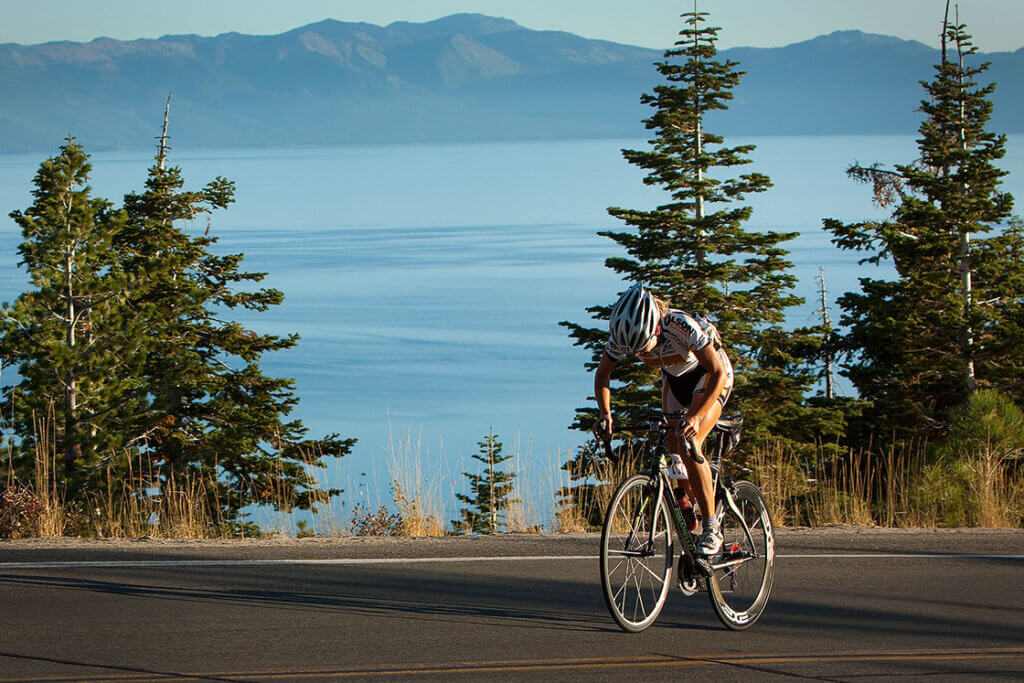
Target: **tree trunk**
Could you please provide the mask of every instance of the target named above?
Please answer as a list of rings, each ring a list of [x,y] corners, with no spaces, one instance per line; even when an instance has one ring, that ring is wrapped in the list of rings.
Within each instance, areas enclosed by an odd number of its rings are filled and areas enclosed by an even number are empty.
[[[65,479],[70,480],[75,472],[75,463],[78,445],[75,436],[77,432],[77,391],[73,360],[66,369],[65,384],[64,454]],[[75,336],[75,320],[74,285],[73,281],[74,269],[73,258],[75,250],[74,240],[69,239],[65,252],[64,268],[65,288],[66,343],[69,349],[74,349],[76,341]],[[65,221],[65,229],[70,238],[71,230],[71,209],[73,181],[68,182]]]
[[[169,113],[172,93],[169,92],[165,107],[165,110],[163,122],[162,133],[159,138],[158,153],[158,169],[164,170],[167,151],[170,149],[167,143],[169,138],[168,133]]]
[[[497,530],[497,502],[495,498],[494,484],[495,478],[495,459],[493,433],[488,440],[488,483],[489,489],[488,494],[490,505],[490,516],[489,533],[495,533]]]
[[[833,362],[831,346],[832,334],[831,320],[828,312],[827,301],[827,294],[825,284],[825,271],[824,267],[820,267],[819,282],[822,323],[826,329],[825,334],[825,372],[826,398],[830,400],[835,399],[835,391],[833,371]]]
[[[972,278],[970,251],[971,234],[969,225],[960,225],[960,236],[959,270],[960,270],[964,324],[962,353],[965,361],[965,377],[968,392],[973,392],[976,386],[975,369],[973,358],[974,335],[971,321],[973,305]],[[961,41],[957,38],[957,47],[959,62],[959,98],[960,110],[959,133],[962,151],[967,152],[966,130],[964,124],[966,113],[965,109],[964,82],[964,56]],[[965,197],[969,189],[965,183],[961,188]],[[959,26],[958,8],[955,18]]]
[[[694,110],[699,113],[695,133],[695,156],[698,184],[704,180],[703,169],[699,161],[703,153],[702,138],[702,114],[700,114],[700,96],[695,87],[694,104]],[[695,197],[695,218],[698,224],[705,218],[704,199],[702,191],[698,191]],[[704,249],[700,249],[697,253],[698,265],[703,266],[706,260],[706,253]],[[707,237],[702,227],[698,227],[700,238]],[[694,0],[694,13],[697,13],[697,1]],[[694,34],[694,43],[696,47],[698,39]]]

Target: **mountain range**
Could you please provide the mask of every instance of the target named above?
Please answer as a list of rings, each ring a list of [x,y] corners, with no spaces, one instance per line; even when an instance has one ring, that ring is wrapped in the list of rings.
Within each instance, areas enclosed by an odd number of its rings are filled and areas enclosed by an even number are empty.
[[[168,91],[173,91],[171,131],[175,147],[274,146],[643,136],[642,120],[650,111],[639,99],[661,79],[651,64],[662,58],[662,51],[586,38],[563,32],[529,30],[510,20],[474,14],[459,14],[424,23],[397,22],[384,26],[327,20],[268,37],[228,33],[212,37],[177,35],[130,41],[99,38],[87,43],[0,44],[0,153],[53,150],[67,133],[77,136],[89,150],[150,147],[158,132]],[[914,132],[919,122],[920,80],[929,79],[940,52],[919,42],[855,31],[841,31],[784,47],[723,49],[719,58],[738,61],[745,74],[728,111],[714,114],[712,130],[729,134],[873,134]],[[984,79],[997,82],[993,131],[1024,131],[1024,51],[977,55],[993,64]]]

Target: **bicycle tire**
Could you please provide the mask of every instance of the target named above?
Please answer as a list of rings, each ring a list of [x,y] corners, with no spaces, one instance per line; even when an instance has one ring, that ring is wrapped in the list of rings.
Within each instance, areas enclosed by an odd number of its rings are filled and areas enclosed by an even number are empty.
[[[600,572],[604,597],[610,613],[620,628],[631,633],[643,631],[653,623],[663,607],[672,584],[673,550],[671,522],[665,501],[657,497],[657,483],[650,475],[636,474],[625,480],[616,490],[606,513],[602,529],[600,552]]]
[[[722,623],[731,630],[746,630],[758,620],[766,607],[772,589],[774,570],[774,531],[765,500],[759,489],[749,481],[738,481],[732,486],[731,495],[749,530],[750,538],[744,532],[735,511],[723,499],[717,503],[724,506],[722,526],[724,540],[722,552],[713,562],[720,562],[754,553],[757,557],[739,565],[715,570],[708,581],[708,592],[714,611]]]

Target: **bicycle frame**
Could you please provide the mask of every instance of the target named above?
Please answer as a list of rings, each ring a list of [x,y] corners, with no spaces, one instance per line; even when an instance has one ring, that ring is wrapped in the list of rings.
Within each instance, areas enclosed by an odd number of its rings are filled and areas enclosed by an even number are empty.
[[[707,448],[700,453],[691,439],[684,440],[689,451],[676,451],[677,426],[672,416],[642,426],[628,427],[636,444],[637,465],[615,489],[602,526],[600,558],[602,593],[613,618],[624,631],[635,633],[650,627],[662,610],[670,590],[673,569],[681,592],[688,597],[704,589],[718,618],[729,630],[747,630],[762,614],[772,589],[774,545],[771,520],[764,497],[756,485],[741,478],[733,479],[732,469],[723,462],[741,440],[742,420],[737,416],[719,419],[714,426],[717,437],[706,442]],[[705,516],[713,506],[722,530],[721,550],[712,555],[698,555],[698,537],[688,529],[695,519],[678,504],[668,452],[683,454],[685,463],[699,462],[701,467],[697,475],[709,474],[714,492],[714,504],[706,506]],[[612,462],[618,460],[609,441],[604,441],[605,451]]]
[[[667,423],[663,418],[660,422],[652,424],[650,431],[657,431],[658,437],[649,457],[650,467],[649,476],[657,482],[658,490],[654,500],[661,500],[669,509],[677,537],[683,545],[682,566],[690,577],[698,575],[709,577],[717,570],[739,565],[757,558],[756,549],[752,555],[731,558],[714,564],[697,553],[696,544],[673,492],[673,487],[667,474],[665,461],[666,449]],[[739,520],[750,548],[756,547],[744,516],[737,506],[721,474],[721,448],[716,445],[716,452],[710,464],[716,501],[720,499],[731,509]],[[651,523],[646,548],[654,547],[655,524]],[[697,456],[696,444],[687,437],[685,443],[691,454]],[[605,442],[606,451],[610,458],[614,459],[609,442]],[[656,520],[657,504],[649,512]],[[637,514],[645,514],[640,509]]]

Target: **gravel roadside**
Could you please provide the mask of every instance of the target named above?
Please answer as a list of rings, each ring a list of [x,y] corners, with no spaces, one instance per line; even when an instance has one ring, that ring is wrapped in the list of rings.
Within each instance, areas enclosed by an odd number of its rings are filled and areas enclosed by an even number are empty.
[[[148,538],[134,539],[27,539],[0,541],[0,566],[5,562],[157,560],[390,558],[597,555],[599,534],[508,534],[431,538],[361,537],[325,537],[300,539],[281,537],[247,539],[181,540]],[[777,530],[777,552],[782,555],[820,553],[968,553],[1007,555],[1024,555],[1024,529],[889,529],[844,526],[812,529],[788,528]]]

